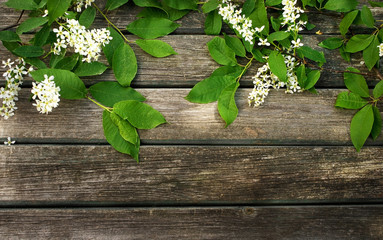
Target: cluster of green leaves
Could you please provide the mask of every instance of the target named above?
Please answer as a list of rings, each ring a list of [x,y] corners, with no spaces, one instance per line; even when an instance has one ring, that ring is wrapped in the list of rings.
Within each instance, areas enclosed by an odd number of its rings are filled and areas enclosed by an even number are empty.
[[[235,36],[231,36],[224,34],[224,37],[216,37],[207,43],[208,48],[211,56],[216,62],[222,66],[213,72],[210,77],[205,79],[194,86],[186,98],[189,101],[195,103],[207,103],[218,101],[218,110],[221,116],[226,123],[226,127],[232,123],[236,118],[238,114],[238,109],[235,102],[235,95],[237,90],[240,85],[239,81],[255,60],[261,63],[268,62],[271,70],[281,81],[287,82],[287,69],[285,61],[282,55],[284,49],[289,49],[291,45],[291,40],[296,40],[301,37],[295,32],[285,32],[282,25],[283,17],[281,13],[278,17],[272,17],[268,18],[267,6],[272,6],[276,8],[282,8],[281,4],[282,0],[246,0],[242,10],[243,14],[252,21],[253,28],[265,26],[261,33],[262,39],[266,39],[273,44],[271,48],[257,46],[258,38],[255,39],[255,43],[251,44],[243,39],[239,32],[233,29]],[[299,85],[304,89],[316,92],[314,86],[320,77],[320,71],[305,67],[304,63],[311,62],[311,66],[317,66],[317,69],[326,62],[323,52],[318,51],[308,46],[304,46],[295,50],[293,56],[300,60],[302,64],[299,68],[295,69],[299,80]],[[217,0],[209,0],[202,7],[202,11],[207,15],[205,23],[205,30],[206,34],[217,35],[221,33],[222,29],[222,18],[219,14],[217,9],[221,1]],[[307,23],[307,28],[310,30],[316,26]],[[246,66],[239,63],[245,61],[241,59],[248,59]],[[307,16],[302,14],[301,20],[307,20]]]
[[[362,54],[365,65],[370,72],[375,67],[375,72],[379,72],[379,46],[383,41],[383,36],[382,25],[375,26],[377,22],[373,15],[371,9],[367,5],[357,8],[358,4],[357,0],[332,1],[329,9],[330,0],[324,7],[326,9],[345,13],[340,23],[339,28],[342,37],[330,37],[319,44],[321,47],[329,49],[339,49],[340,54],[344,60],[351,62],[352,54],[358,53]],[[361,151],[360,150],[369,136],[374,140],[380,135],[382,124],[380,111],[377,107],[377,103],[382,100],[383,90],[383,83],[381,80],[373,90],[373,93],[370,97],[370,92],[365,79],[362,75],[353,73],[352,72],[360,73],[360,71],[354,68],[348,68],[344,75],[344,81],[346,86],[351,92],[341,92],[338,96],[335,106],[347,109],[361,109],[354,116],[351,122],[350,129],[351,140],[357,151]],[[350,29],[352,25],[366,27],[366,31],[371,30],[371,34],[351,34]],[[383,3],[379,2],[369,1],[371,7],[383,7]],[[317,7],[320,1],[311,1],[316,3]]]
[[[382,100],[383,92],[383,81],[380,81],[373,90],[373,93],[370,97],[370,92],[365,79],[362,75],[359,75],[351,72],[361,72],[354,68],[348,68],[348,72],[344,73],[345,86],[351,91],[349,92],[342,92],[338,95],[335,106],[338,107],[348,109],[360,109],[354,116],[351,122],[350,131],[351,139],[357,151],[360,151],[365,142],[370,135],[375,140],[380,135],[382,127],[382,121],[380,111],[376,106],[378,101]]]
[[[319,44],[321,47],[333,50],[334,49],[338,49],[343,59],[349,62],[351,61],[351,54],[359,52],[362,52],[364,61],[367,68],[370,70],[379,63],[379,51],[378,46],[383,40],[383,32],[379,26],[379,28],[375,26],[376,22],[369,7],[365,5],[360,9],[355,9],[358,4],[358,1],[354,0],[352,1],[337,1],[337,8],[328,10],[334,10],[345,13],[345,14],[339,26],[339,29],[342,37],[332,37],[327,39]],[[361,34],[349,35],[349,28],[353,25],[363,26],[374,30],[371,34]],[[370,1],[371,6],[378,6],[383,4]],[[350,2],[352,3],[342,5],[341,2]]]
[[[177,54],[170,45],[156,38],[165,36],[171,33],[181,25],[173,22],[182,17],[191,10],[197,9],[197,1],[189,1],[165,0],[161,2],[157,0],[133,0],[134,4],[144,9],[138,14],[138,19],[127,26],[127,30],[141,38],[133,42],[128,40],[107,18],[104,12],[111,11],[123,6],[129,0],[107,0],[103,13],[94,3],[79,14],[72,10],[75,1],[69,0],[8,0],[6,6],[19,10],[29,10],[29,17],[19,25],[15,31],[8,30],[0,32],[0,39],[5,47],[15,55],[23,58],[36,69],[32,74],[33,79],[38,82],[44,80],[44,75],[53,76],[56,85],[60,87],[61,98],[68,99],[81,99],[88,98],[99,106],[104,109],[103,118],[103,126],[106,139],[117,151],[128,154],[138,161],[140,142],[137,129],[151,129],[166,122],[165,118],[159,112],[143,102],[145,98],[130,86],[137,73],[137,58],[130,44],[137,44],[142,50],[155,57],[166,57],[170,55]],[[82,57],[78,54],[64,51],[58,56],[45,51],[46,46],[52,46],[56,41],[56,35],[52,30],[60,21],[60,17],[64,16],[70,19],[77,19],[81,25],[89,28],[95,20],[97,9],[105,18],[112,27],[108,28],[113,39],[102,49],[109,65],[96,61],[90,63],[82,61]],[[117,82],[101,82],[91,86],[87,89],[80,77],[99,75],[103,74],[108,68],[112,69]],[[35,31],[34,37],[27,43],[22,42],[21,34]],[[48,16],[43,16],[44,10],[48,10]]]

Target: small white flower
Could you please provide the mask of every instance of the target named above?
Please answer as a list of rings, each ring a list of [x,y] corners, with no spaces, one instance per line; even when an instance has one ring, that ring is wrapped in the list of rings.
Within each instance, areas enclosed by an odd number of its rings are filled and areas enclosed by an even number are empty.
[[[48,10],[46,10],[48,9],[44,10],[44,14],[41,16],[44,17],[48,16]]]
[[[299,37],[296,41],[292,40],[291,44],[292,42],[292,48],[298,48],[304,45],[305,44],[301,43]]]
[[[269,46],[270,46],[270,43],[266,40],[268,39],[264,39],[264,40],[260,38],[259,41],[261,41],[257,44],[260,46],[264,45]]]
[[[379,46],[378,44],[379,51],[379,55],[380,57],[383,56],[383,44],[382,42]]]
[[[9,138],[8,136],[7,141],[4,142],[4,145],[10,146],[14,144],[15,144],[16,141],[12,141],[10,136]]]

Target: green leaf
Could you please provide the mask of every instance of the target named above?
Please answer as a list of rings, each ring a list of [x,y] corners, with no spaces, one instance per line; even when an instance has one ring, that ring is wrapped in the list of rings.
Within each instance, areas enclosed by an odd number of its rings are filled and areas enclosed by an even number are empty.
[[[25,58],[26,63],[27,63],[37,68],[38,69],[43,69],[47,68],[46,64],[38,58]]]
[[[243,6],[242,10],[243,14],[247,17],[252,13],[255,8],[256,0],[246,0]]]
[[[379,137],[379,136],[381,132],[382,128],[382,121],[381,114],[378,108],[374,106],[372,107],[374,116],[374,121],[373,126],[371,131],[371,135],[374,141],[375,140]]]
[[[324,53],[320,51],[315,50],[308,46],[303,46],[296,50],[299,54],[304,56],[305,57],[316,62],[321,63],[325,63],[326,61],[324,55]]]
[[[333,37],[332,38],[328,38],[322,42],[318,44],[320,45],[319,46],[324,48],[331,49],[331,50],[336,49],[341,47],[343,43],[343,40],[339,38]]]
[[[282,0],[266,0],[266,6],[275,6],[281,4]]]
[[[348,12],[355,9],[358,4],[358,1],[356,0],[327,0],[329,1],[325,4],[324,8],[328,10],[340,12]]]
[[[158,58],[166,57],[170,55],[177,55],[178,53],[174,51],[174,49],[168,44],[167,43],[160,40],[146,40],[138,39],[137,41],[136,39],[136,44],[143,50],[149,54],[155,57],[160,57]]]
[[[72,70],[76,65],[78,61],[79,57],[78,53],[73,55],[69,57],[66,57],[61,60],[56,64],[55,68],[57,69]]]
[[[215,37],[210,41],[207,44],[210,54],[214,60],[218,63],[222,65],[226,65],[233,66],[237,65],[237,62],[235,57],[235,53],[231,48],[226,45],[225,40],[219,37]]]
[[[335,106],[338,107],[349,109],[359,109],[363,107],[367,104],[368,104],[368,101],[362,98],[357,94],[350,92],[342,92],[338,95]]]
[[[127,44],[122,44],[116,50],[113,57],[113,63],[112,67],[114,72],[114,74],[117,80],[121,85],[125,87],[130,85],[132,81],[135,77],[137,72],[137,60],[134,52],[131,47]]]
[[[347,33],[349,28],[358,14],[359,11],[358,10],[354,10],[354,11],[347,13],[343,19],[342,20],[340,24],[340,31],[343,36]]]
[[[187,9],[192,10],[197,10],[198,7],[197,2],[196,0],[181,0],[183,1],[177,0],[164,0],[164,4],[165,2],[168,6],[178,10],[183,10]]]
[[[121,35],[115,30],[111,27],[106,28],[110,31],[110,36],[114,39],[110,40],[109,44],[108,44],[103,47],[103,51],[108,61],[110,66],[112,66],[113,62],[113,56],[115,51],[120,45],[124,44],[124,41]]]
[[[370,9],[365,5],[364,5],[361,11],[361,16],[362,20],[366,26],[370,28],[374,28],[375,20]]]
[[[114,112],[124,119],[129,121],[133,126],[139,129],[151,129],[156,127],[161,124],[166,123],[165,119],[161,113],[154,109],[149,105],[138,101],[132,100],[122,101],[117,103],[113,106]]]
[[[108,143],[112,145],[116,150],[122,153],[128,154],[131,156],[138,162],[139,156],[139,147],[140,143],[139,138],[136,139],[138,139],[136,144],[132,144],[127,141],[121,136],[118,126],[115,125],[112,120],[110,115],[112,114],[107,111],[106,109],[103,113],[103,124],[104,134]]]
[[[218,10],[215,10],[209,13],[208,14],[205,21],[205,28],[204,30],[207,35],[218,35],[221,31],[222,25],[222,21],[221,17],[218,13]]]
[[[298,81],[299,87],[300,85],[303,89],[307,80],[306,72],[305,69],[305,65],[303,64],[301,65],[297,68],[297,69],[296,73]]]
[[[92,7],[88,7],[82,12],[79,18],[79,21],[80,25],[85,26],[83,27],[89,28],[92,24],[94,21],[96,14],[96,9]]]
[[[13,8],[19,10],[35,10],[39,7],[38,6],[35,2],[36,1],[30,0],[9,0],[4,4],[7,6],[11,8]]]
[[[383,2],[368,1],[372,7],[383,7]]]
[[[144,7],[153,7],[157,8],[162,9],[162,7],[161,3],[157,0],[133,0],[133,1],[137,6]]]
[[[69,7],[71,3],[71,0],[48,0],[47,3],[47,7],[49,15],[48,14],[49,20],[49,24],[52,24],[58,17],[62,16]]]
[[[267,38],[269,42],[278,41],[283,40],[289,37],[291,33],[282,31],[276,31],[278,32],[274,32],[270,34]]]
[[[350,131],[351,139],[352,141],[354,146],[358,152],[360,151],[371,132],[374,120],[374,115],[372,107],[372,105],[366,105],[366,106],[356,113],[351,122]]]
[[[263,0],[256,0],[255,5],[255,7],[253,11],[249,16],[249,17],[252,21],[252,26],[253,28],[257,27],[259,28],[263,26],[265,26],[262,32],[263,33],[266,35],[270,34],[269,33],[269,20],[268,20],[266,8]]]
[[[363,51],[363,58],[368,69],[371,70],[379,60],[380,59],[379,54],[379,50],[378,45],[380,45],[380,43],[378,37],[375,35],[373,40],[369,46]]]
[[[130,0],[107,0],[107,2],[105,6],[106,9],[110,11],[118,8],[128,2]]]
[[[365,49],[370,45],[374,38],[374,35],[358,34],[359,35],[354,35],[348,42],[345,49],[346,52],[354,53]]]
[[[46,23],[49,20],[45,17],[32,17],[34,18],[29,18],[19,25],[19,26],[16,31],[17,34],[22,34],[22,33],[30,31]]]
[[[341,56],[345,61],[350,62],[351,62],[351,55],[350,53],[345,51],[345,47],[344,45],[340,47],[339,50]]]
[[[279,80],[283,82],[287,82],[287,69],[283,55],[277,52],[278,51],[273,51],[270,55],[268,61],[271,72],[276,75],[279,79]]]
[[[369,91],[365,78],[362,75],[350,73],[345,72],[347,73],[344,73],[344,81],[346,86],[350,91],[359,95],[362,97],[368,98],[370,96]],[[359,73],[360,71],[354,68],[348,68],[347,70],[352,72],[356,72]]]
[[[165,11],[158,8],[149,7],[145,7],[137,16],[137,17],[142,18],[142,17],[147,18],[168,18],[168,14]]]
[[[314,87],[318,80],[319,80],[320,76],[320,71],[318,70],[312,70],[314,71],[310,71],[307,75],[307,78],[304,85],[304,89],[308,90]]]
[[[272,23],[272,29],[273,27],[274,31],[278,32],[280,28],[281,24],[281,22],[278,18],[274,18],[272,15],[270,18],[271,25]]]
[[[190,10],[178,10],[170,7],[163,2],[162,3],[162,8],[166,11],[169,16],[168,18],[173,21],[175,21],[181,18],[190,12]]]
[[[213,11],[218,8],[218,7],[221,2],[218,0],[209,0],[209,1],[203,4],[202,9],[203,13],[205,13],[205,14],[210,12]]]
[[[380,98],[383,94],[383,81],[381,80],[375,87],[373,91],[373,94],[374,98]]]
[[[21,40],[19,36],[19,35],[12,31],[1,31],[0,34],[0,39],[1,41],[14,42],[21,42]]]
[[[229,35],[224,34],[224,38],[226,45],[232,49],[235,53],[238,56],[242,57],[246,57],[246,52],[245,48],[242,43],[241,40],[235,37],[227,36]]]
[[[74,72],[76,75],[80,77],[89,76],[102,75],[100,74],[104,73],[107,68],[107,66],[100,62],[95,61],[90,63],[86,62],[83,62],[78,66]]]
[[[198,103],[208,103],[212,102],[217,101],[222,91],[229,85],[235,82],[237,78],[242,72],[243,68],[237,66],[233,67],[229,66],[224,66],[217,69],[212,73],[210,77],[196,84],[185,98],[187,100],[191,102]]]
[[[33,45],[36,46],[42,47],[43,46],[47,43],[48,38],[51,32],[50,30],[50,26],[47,24],[45,24],[35,35],[33,42]]]
[[[221,93],[226,87],[236,81],[236,77],[230,76],[209,76],[211,77],[205,79],[194,86],[185,99],[191,102],[196,103],[208,103],[212,102],[217,101]]]
[[[17,42],[12,42],[2,41],[4,47],[10,51],[10,52],[14,53],[14,50],[20,47],[20,44]]]
[[[123,119],[115,113],[113,111],[111,114],[110,112],[110,117],[113,123],[118,127],[119,131],[120,134],[123,139],[134,145],[138,144],[139,138],[136,128],[135,128],[127,121]]]
[[[90,86],[89,90],[92,96],[100,103],[108,107],[113,107],[114,104],[121,101],[128,100],[145,101],[146,99],[137,91],[130,87],[123,87],[116,82],[101,82]]]
[[[52,54],[51,57],[49,64],[51,68],[55,68],[56,64],[65,57],[65,52],[62,52],[62,53],[58,55]]]
[[[133,22],[127,26],[127,30],[132,33],[144,39],[153,39],[155,38],[164,36],[169,34],[178,28],[180,25],[171,21],[171,20],[164,18],[142,18]]]
[[[44,50],[40,47],[36,46],[30,46],[24,45],[26,46],[21,46],[15,49],[13,50],[15,51],[12,52],[21,57],[38,57],[43,55],[44,54]]]
[[[218,99],[218,110],[221,116],[224,120],[226,122],[226,126],[224,127],[228,127],[236,118],[238,114],[238,109],[235,102],[235,94],[239,86],[239,82],[236,81],[236,82],[226,87],[221,93]]]
[[[33,79],[38,82],[44,80],[44,75],[54,76],[54,81],[56,85],[60,87],[60,94],[62,98],[67,99],[80,99],[85,98],[87,93],[86,88],[84,84],[79,77],[78,77],[72,72],[67,70],[57,69],[42,69],[31,72]]]
[[[257,60],[259,62],[264,63],[266,62],[265,58],[263,58],[264,56],[260,50],[256,48],[251,51],[253,52],[251,52],[255,60]]]

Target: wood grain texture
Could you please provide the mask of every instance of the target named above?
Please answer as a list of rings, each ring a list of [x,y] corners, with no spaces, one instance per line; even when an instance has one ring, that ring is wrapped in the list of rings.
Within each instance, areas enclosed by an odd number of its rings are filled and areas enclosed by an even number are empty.
[[[303,31],[304,34],[312,34],[319,30],[326,34],[331,33],[329,34],[339,33],[339,24],[341,20],[341,14],[334,14],[337,16],[331,16],[319,14],[314,12],[315,13],[308,13],[308,18],[312,24],[316,25],[316,28],[310,31]],[[176,22],[182,25],[173,34],[205,34],[204,29],[205,15],[200,12],[195,11],[188,14],[184,17]],[[108,12],[107,16],[116,26],[125,30],[127,25],[137,19],[136,15],[143,9],[136,6],[131,2],[129,3],[119,8],[119,9]],[[0,21],[0,29],[16,23],[21,11],[16,11],[3,5],[8,0],[0,0],[1,7],[0,8],[0,15],[4,17],[4,21]],[[98,13],[93,26],[105,27],[107,24],[100,14]],[[383,10],[380,8],[371,8],[373,14],[376,19],[383,19]],[[359,26],[352,29],[357,32],[371,32],[367,29]],[[106,1],[102,0],[95,1],[102,10],[105,5]],[[360,1],[359,9],[364,4],[369,5],[367,0]],[[224,32],[231,32],[227,26],[224,26]],[[25,13],[21,21],[26,19],[28,15]]]
[[[383,147],[365,147],[361,153],[356,153],[353,147],[293,147],[179,146],[142,146],[139,165],[128,156],[117,152],[110,146],[82,146],[38,145],[15,145],[11,147],[0,146],[0,206],[25,205],[30,206],[52,204],[80,205],[85,204],[144,204],[148,205],[199,204],[249,204],[260,203],[265,204],[343,202],[353,202],[357,201],[370,202],[382,201],[383,195]]]
[[[318,145],[351,145],[349,134],[349,125],[355,111],[338,109],[334,107],[336,96],[342,90],[320,90],[318,96],[307,92],[291,95],[286,95],[283,90],[279,91],[273,90],[267,98],[265,104],[258,108],[248,107],[247,98],[250,89],[240,89],[236,96],[239,113],[237,120],[225,130],[224,124],[218,113],[216,103],[206,104],[197,104],[188,102],[184,98],[188,93],[190,89],[137,89],[147,98],[147,102],[162,113],[170,124],[162,125],[154,129],[139,131],[143,143],[170,144],[238,144],[307,145],[311,144]],[[29,101],[30,93],[25,89],[20,92],[20,100],[17,104],[18,109],[15,116],[8,120],[0,119],[0,138],[12,137],[24,143],[37,142],[75,143],[84,142],[105,142],[103,132],[101,119],[102,109],[88,100],[60,100],[60,106],[48,115],[39,114]],[[382,144],[383,137],[380,138],[372,144]],[[368,141],[367,145],[372,142]]]
[[[147,54],[137,46],[133,44],[133,48],[137,56],[138,64],[138,73],[133,83],[133,87],[192,87],[200,81],[208,77],[219,66],[210,56],[206,43],[211,40],[214,36],[194,35],[178,35],[161,38],[172,46],[179,55],[175,55],[165,58],[155,58]],[[362,62],[362,55],[354,55],[351,64],[344,61],[337,50],[333,51],[319,48],[318,43],[330,36],[305,36],[304,39],[305,44],[319,50],[324,51],[327,61],[324,67],[333,71],[343,71],[352,66],[364,72],[369,72]],[[320,88],[332,87],[344,87],[343,74],[334,72],[322,71],[322,76],[316,86]],[[88,86],[101,81],[116,81],[112,70],[107,70],[103,75],[94,77],[86,77],[82,78]],[[256,75],[257,69],[263,65],[257,62],[249,70],[241,81],[241,87],[252,87],[253,83],[252,76]],[[11,53],[0,44],[0,59],[14,58]],[[367,77],[369,86],[373,86],[378,82],[378,78],[374,77]],[[24,86],[31,86],[31,79],[29,78],[25,81]],[[0,73],[4,72],[4,68],[0,68]],[[5,79],[1,79],[0,84],[4,83]]]
[[[360,239],[383,239],[383,210],[382,206],[371,207],[345,206],[343,207],[288,207],[266,208],[242,207],[234,208],[157,208],[147,209],[143,208],[123,209],[65,209],[61,210],[51,209],[23,209],[19,210],[9,209],[0,210],[0,234],[7,239],[142,239],[272,239]]]

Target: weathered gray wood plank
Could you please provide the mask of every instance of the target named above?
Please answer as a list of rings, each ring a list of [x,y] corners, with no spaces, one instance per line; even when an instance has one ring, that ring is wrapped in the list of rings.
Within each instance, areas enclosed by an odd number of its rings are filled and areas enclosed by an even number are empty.
[[[272,239],[383,239],[383,211],[382,206],[361,207],[357,206],[330,207],[286,207],[268,208],[258,207],[204,208],[161,208],[147,209],[143,208],[123,209],[65,209],[61,210],[51,209],[8,209],[0,210],[0,234],[7,239],[144,239]]]
[[[204,34],[204,29],[205,15],[200,12],[193,11],[176,22],[182,25],[173,33],[178,34]],[[127,25],[137,19],[136,15],[143,9],[131,3],[128,3],[122,7],[107,14],[108,17],[118,28],[125,29]],[[310,22],[317,26],[311,33],[321,30],[324,33],[329,34],[339,33],[339,24],[341,20],[340,14],[337,16],[331,16],[314,13],[308,13]],[[2,4],[8,0],[0,0],[0,15],[4,17],[4,21],[0,22],[0,28],[6,27],[16,22],[20,14],[20,11],[15,11]],[[106,22],[98,13],[94,25],[100,27],[108,26]],[[372,12],[377,19],[382,19],[383,15],[383,12],[381,8],[372,8]],[[97,3],[102,9],[106,1],[105,1],[97,1]],[[359,27],[354,29],[356,31],[369,31],[364,28]],[[224,31],[230,32],[229,27],[224,27]],[[360,4],[368,4],[367,1],[362,0]],[[304,33],[309,33],[309,31],[304,31]],[[27,14],[22,19],[22,20],[26,18]]]
[[[163,40],[172,45],[179,55],[162,58],[154,58],[144,52],[138,46],[133,45],[138,61],[139,70],[137,76],[133,82],[133,86],[138,87],[192,87],[200,81],[208,77],[219,66],[210,56],[206,44],[213,36],[193,35],[164,36]],[[362,56],[355,56],[351,64],[344,61],[341,57],[338,51],[331,51],[323,49],[328,62],[323,67],[337,71],[344,71],[348,67],[352,66],[357,68],[364,72],[368,72],[367,68],[360,64]],[[325,71],[323,71],[321,79],[317,84],[318,87],[344,87],[343,74]],[[107,70],[107,72],[101,76],[83,78],[87,86],[101,81],[115,81],[112,70]],[[241,82],[241,86],[249,87],[253,87],[252,78],[256,73],[258,68],[263,66],[259,63],[252,66]],[[318,44],[329,36],[306,36],[304,40],[307,45],[319,49]],[[0,43],[0,59],[15,58]],[[378,82],[378,78],[374,77],[367,77],[369,85],[373,86]],[[24,84],[24,86],[31,86],[30,78]],[[4,68],[0,68],[0,73],[4,72]],[[1,78],[0,83],[5,81]]]
[[[351,147],[281,147],[191,146],[142,146],[139,164],[126,155],[119,153],[109,146],[16,145],[10,147],[0,146],[0,205],[6,206],[19,204],[28,206],[52,204],[78,205],[83,204],[140,204],[153,205],[164,204],[168,205],[179,204],[246,204],[261,203],[265,204],[288,203],[353,202],[357,201],[370,202],[381,201],[383,197],[383,147],[366,147],[359,154]]]
[[[151,130],[140,131],[140,136],[144,143],[163,143],[222,144],[291,144],[316,145],[333,144],[337,145],[351,144],[349,136],[349,124],[355,111],[336,109],[334,105],[336,97],[341,90],[320,90],[318,96],[307,92],[287,96],[283,91],[272,90],[264,105],[255,109],[248,106],[247,99],[250,89],[240,89],[236,96],[239,113],[237,120],[225,130],[224,124],[218,113],[216,103],[206,104],[193,104],[184,99],[190,89],[138,89],[148,100],[147,102],[162,113],[170,124],[166,124]],[[22,142],[54,142],[58,143],[89,142],[105,142],[103,135],[101,116],[102,110],[88,100],[62,100],[59,107],[48,115],[40,115],[29,100],[30,94],[26,88],[20,92],[20,100],[17,104],[18,109],[16,115],[8,120],[0,119],[0,139],[10,136]],[[382,144],[383,137],[381,137],[373,144]]]

